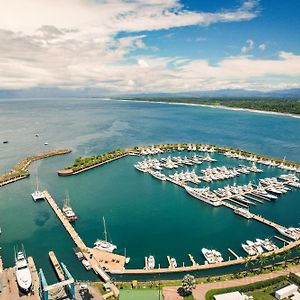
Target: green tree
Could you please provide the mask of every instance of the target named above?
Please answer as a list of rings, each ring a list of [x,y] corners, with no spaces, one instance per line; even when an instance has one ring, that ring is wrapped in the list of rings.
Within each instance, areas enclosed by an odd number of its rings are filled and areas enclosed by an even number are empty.
[[[280,257],[273,251],[270,257],[270,259],[272,266],[272,270],[274,270],[276,260]]]
[[[285,251],[282,255],[284,262],[285,262],[284,267],[288,266],[287,265],[287,262],[289,258],[291,255],[291,250],[287,250],[289,251]]]
[[[188,274],[186,275],[185,275],[182,281],[182,286],[178,289],[178,293],[182,296],[184,296],[184,297],[192,294],[192,290],[195,289],[196,285],[195,277],[189,274]]]
[[[260,271],[262,271],[263,267],[266,263],[267,259],[267,257],[262,254],[261,254],[257,257],[257,261],[260,267]]]

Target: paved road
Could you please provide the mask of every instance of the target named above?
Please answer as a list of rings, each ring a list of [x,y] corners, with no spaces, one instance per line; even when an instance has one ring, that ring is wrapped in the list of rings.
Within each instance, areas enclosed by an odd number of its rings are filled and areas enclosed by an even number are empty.
[[[258,275],[250,277],[243,278],[220,282],[215,282],[202,284],[198,284],[193,292],[194,298],[197,300],[205,300],[205,295],[209,290],[243,285],[265,280],[280,276],[281,275],[286,275],[290,272],[299,273],[300,271],[300,265],[281,271],[276,271],[271,273]],[[178,287],[165,287],[163,290],[164,300],[179,300],[184,299],[178,295],[177,292]]]

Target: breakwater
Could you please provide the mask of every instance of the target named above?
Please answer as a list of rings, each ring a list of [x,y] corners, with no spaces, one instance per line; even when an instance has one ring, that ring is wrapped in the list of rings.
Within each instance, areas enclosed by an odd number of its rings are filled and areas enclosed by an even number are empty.
[[[53,150],[43,153],[30,156],[22,160],[12,169],[8,172],[0,176],[0,187],[28,177],[30,175],[28,169],[29,165],[33,162],[42,159],[58,155],[62,155],[70,153],[73,150],[69,149],[56,149],[58,150]]]
[[[124,157],[130,155],[143,155],[147,153],[146,149],[159,149],[163,152],[178,151],[180,148],[180,151],[188,150],[190,144],[186,143],[182,144],[163,144],[148,146],[138,146],[130,148],[120,149],[116,150],[106,153],[95,156],[87,157],[80,157],[75,160],[73,165],[66,168],[57,172],[59,176],[69,176],[84,172],[94,168],[113,161]],[[227,152],[235,153],[241,155],[245,157],[249,157],[254,156],[258,159],[263,160],[271,160],[279,164],[284,164],[285,166],[289,166],[296,167],[300,169],[300,163],[272,157],[260,154],[250,152],[240,149],[233,148],[227,147],[223,147],[215,145],[199,144],[194,144],[197,149],[201,148],[212,149],[216,152],[223,154]]]

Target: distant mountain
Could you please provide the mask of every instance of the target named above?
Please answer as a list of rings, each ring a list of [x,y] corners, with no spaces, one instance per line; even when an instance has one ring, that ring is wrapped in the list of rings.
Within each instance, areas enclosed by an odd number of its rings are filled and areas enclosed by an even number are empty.
[[[189,97],[193,98],[197,97],[216,98],[249,98],[253,97],[262,98],[287,98],[291,99],[296,98],[300,99],[300,89],[293,89],[277,90],[266,92],[238,89],[226,89],[211,91],[196,91],[186,92],[164,93],[118,93],[96,88],[72,89],[48,88],[30,88],[32,89],[12,90],[0,90],[0,98],[32,98],[55,97],[55,98],[62,97],[118,97],[135,98],[139,97],[144,98],[148,97],[155,98],[168,98]]]

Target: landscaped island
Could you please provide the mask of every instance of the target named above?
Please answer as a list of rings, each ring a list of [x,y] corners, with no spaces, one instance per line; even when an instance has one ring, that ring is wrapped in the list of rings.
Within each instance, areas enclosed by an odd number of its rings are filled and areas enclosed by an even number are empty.
[[[300,115],[300,99],[289,99],[267,98],[212,98],[214,97],[207,98],[185,97],[168,97],[170,98],[162,97],[143,97],[141,98],[124,98],[119,100],[123,100],[146,101],[152,102],[175,103],[193,104],[215,106],[233,108],[247,109],[254,110],[271,112],[287,114],[291,114]]]
[[[67,149],[57,149],[59,150],[55,150],[49,151],[45,153],[34,155],[26,158],[20,161],[12,170],[7,173],[0,176],[0,186],[2,186],[16,181],[27,177],[30,175],[28,171],[28,166],[34,161],[42,159],[53,156],[66,154],[71,152],[73,150]]]
[[[63,170],[58,171],[58,176],[66,176],[75,175],[82,172],[86,171],[117,159],[119,159],[128,155],[143,155],[143,150],[153,148],[158,148],[164,151],[175,151],[179,149],[186,150],[188,149],[188,143],[183,144],[163,144],[151,146],[142,146],[130,148],[118,149],[110,152],[89,157],[78,157],[74,162],[72,166],[67,167]],[[278,163],[283,163],[287,166],[291,166],[300,167],[299,163],[284,160],[276,158],[269,157],[264,155],[252,153],[244,150],[227,147],[222,147],[214,145],[195,144],[196,148],[207,146],[208,148],[212,148],[217,152],[224,153],[229,151],[233,153],[237,153],[247,157],[255,156],[259,159],[276,161],[274,162]]]

